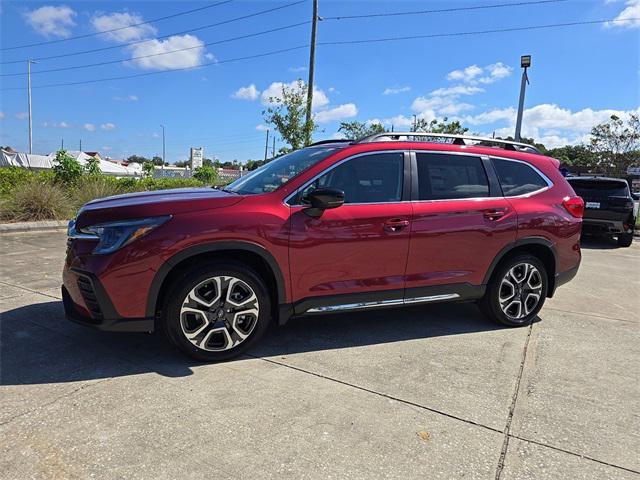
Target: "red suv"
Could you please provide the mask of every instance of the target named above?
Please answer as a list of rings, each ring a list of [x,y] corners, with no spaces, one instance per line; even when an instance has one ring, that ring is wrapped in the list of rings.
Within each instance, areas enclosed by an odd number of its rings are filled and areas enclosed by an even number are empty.
[[[150,332],[161,327],[176,346],[191,356],[204,361],[222,360],[240,354],[258,341],[272,320],[282,324],[296,316],[448,301],[476,301],[488,316],[511,327],[529,323],[555,289],[575,276],[581,259],[579,241],[584,204],[559,172],[559,161],[544,156],[528,145],[476,137],[407,133],[382,133],[356,141],[324,141],[280,157],[221,189],[204,188],[135,193],[96,200],[86,204],[70,227],[62,291],[66,313],[71,320],[105,330]]]

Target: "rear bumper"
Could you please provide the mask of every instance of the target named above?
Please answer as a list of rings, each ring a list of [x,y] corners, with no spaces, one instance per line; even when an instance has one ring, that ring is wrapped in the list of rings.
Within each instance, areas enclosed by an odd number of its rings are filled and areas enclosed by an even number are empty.
[[[82,294],[85,305],[75,303],[65,285],[61,286],[63,303],[66,318],[70,321],[102,331],[127,332],[153,332],[155,323],[153,318],[143,318],[139,319],[129,318],[123,318],[116,315],[110,300],[99,285],[99,280],[86,274],[78,274],[80,281]]]
[[[583,233],[592,234],[610,234],[612,235],[622,233],[631,233],[633,226],[627,230],[624,228],[625,222],[621,220],[593,219],[583,218],[582,229]]]

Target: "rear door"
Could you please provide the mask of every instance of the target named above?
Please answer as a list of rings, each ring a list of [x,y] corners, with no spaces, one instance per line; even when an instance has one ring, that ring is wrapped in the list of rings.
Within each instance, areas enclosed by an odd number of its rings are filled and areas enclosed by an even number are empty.
[[[384,301],[402,300],[410,234],[411,204],[409,197],[409,156],[402,150],[361,154],[339,162],[301,188],[289,202],[292,207],[290,243],[290,268],[292,289],[295,300],[304,302],[296,306],[296,313],[329,306],[352,305],[356,303],[374,303]],[[319,187],[337,188],[345,192],[345,204],[335,209],[327,210],[317,219],[304,214],[303,198],[306,192]]]
[[[414,151],[412,155],[412,172],[413,184],[412,193],[413,215],[407,272],[406,295],[407,300],[428,298],[432,296],[437,300],[441,294],[468,299],[483,293],[477,286],[481,285],[491,263],[503,247],[514,241],[516,237],[517,219],[515,211],[502,195],[497,178],[488,157],[447,152],[434,152]]]

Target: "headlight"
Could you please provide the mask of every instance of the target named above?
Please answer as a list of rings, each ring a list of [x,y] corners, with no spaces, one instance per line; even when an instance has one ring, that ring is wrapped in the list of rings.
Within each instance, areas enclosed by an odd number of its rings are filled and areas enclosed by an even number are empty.
[[[99,254],[106,254],[111,253],[134,241],[135,240],[144,236],[170,219],[170,216],[162,216],[160,217],[155,217],[106,223],[89,226],[78,229],[80,233],[91,236],[98,239],[99,243],[92,253]]]

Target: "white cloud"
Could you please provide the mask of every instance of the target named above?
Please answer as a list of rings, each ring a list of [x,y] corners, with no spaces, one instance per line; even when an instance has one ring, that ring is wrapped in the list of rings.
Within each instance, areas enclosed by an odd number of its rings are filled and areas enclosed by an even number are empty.
[[[119,101],[130,102],[134,102],[139,100],[139,97],[135,95],[129,95],[125,96],[117,96],[113,97],[114,100]]]
[[[5,116],[4,112],[0,111],[0,120],[4,119],[5,117]]]
[[[430,93],[431,96],[438,97],[457,97],[463,95],[472,95],[486,91],[479,87],[473,86],[457,85],[459,86],[440,88],[435,90]]]
[[[48,122],[44,122],[43,125],[44,127],[61,128],[69,128],[70,126],[67,122],[63,121],[58,123],[54,122],[50,123]]]
[[[595,125],[609,121],[611,115],[616,115],[622,118],[627,118],[630,114],[640,111],[640,107],[634,111],[623,111],[610,109],[596,110],[586,108],[575,112],[554,104],[541,104],[524,110],[523,114],[522,133],[523,137],[532,137],[550,147],[555,146],[580,143],[588,139],[588,134]],[[503,109],[496,109],[473,116],[468,116],[463,119],[463,124],[480,125],[488,125],[498,123],[506,124],[507,126],[496,128],[496,135],[501,136],[513,135],[516,121],[516,110],[510,107]]]
[[[315,116],[315,121],[319,123],[324,123],[355,117],[358,112],[356,105],[353,103],[348,103],[336,107],[321,111],[317,112]]]
[[[473,84],[481,83],[488,84],[509,76],[513,71],[512,67],[505,65],[501,62],[498,62],[484,67],[480,67],[476,65],[472,65],[460,70],[455,70],[449,73],[446,78],[451,81],[460,81],[464,83]]]
[[[28,112],[19,112],[14,114],[15,118],[19,120],[24,120],[28,118]]]
[[[97,129],[96,128],[94,124],[89,123],[85,123],[83,126],[83,127],[86,131],[93,132]]]
[[[281,100],[283,86],[284,86],[290,89],[296,89],[298,86],[298,80],[287,83],[281,82],[274,82],[266,89],[261,93],[261,100],[264,105],[278,104]],[[323,107],[329,104],[329,99],[323,91],[314,87],[312,108],[315,109]]]
[[[103,146],[102,149],[103,151],[108,152],[112,150],[112,147],[108,146]]]
[[[255,127],[255,128],[257,131],[264,132],[270,129],[269,128],[269,127],[263,124],[260,124]]]
[[[625,8],[613,19],[616,20],[605,24],[607,27],[640,28],[640,0],[627,0],[625,3]]]
[[[255,100],[259,97],[260,91],[256,88],[255,84],[250,84],[249,86],[240,88],[232,94],[232,98],[243,100],[247,100],[251,101]]]
[[[391,87],[387,88],[383,91],[383,95],[392,95],[410,91],[412,89],[408,86],[404,86],[406,87]]]
[[[195,36],[189,34],[180,36],[172,36],[165,40],[160,40],[154,39],[129,47],[133,57],[132,62],[140,68],[161,70],[168,69],[187,68],[199,66],[203,62],[203,58],[205,53],[204,42]],[[145,56],[147,58],[134,58]]]
[[[289,67],[289,71],[296,73],[306,71],[308,67],[304,66],[299,66],[297,67]]]
[[[110,14],[97,15],[91,18],[91,23],[97,32],[106,32],[110,30],[118,29],[118,30],[105,33],[101,37],[118,42],[125,42],[139,40],[156,35],[157,29],[150,24],[138,25],[137,24],[144,22],[142,16],[136,13],[131,13],[125,12],[119,13],[115,12]],[[137,25],[127,28],[122,28],[130,25]]]
[[[59,6],[51,6],[49,5],[24,13],[27,24],[31,26],[37,33],[47,37],[53,37],[66,38],[72,35],[69,27],[76,25],[74,19],[77,14],[73,9],[65,5]]]
[[[108,123],[103,124],[99,127],[103,130],[107,131],[111,131],[115,129],[116,127],[116,125],[112,123],[108,122]]]

